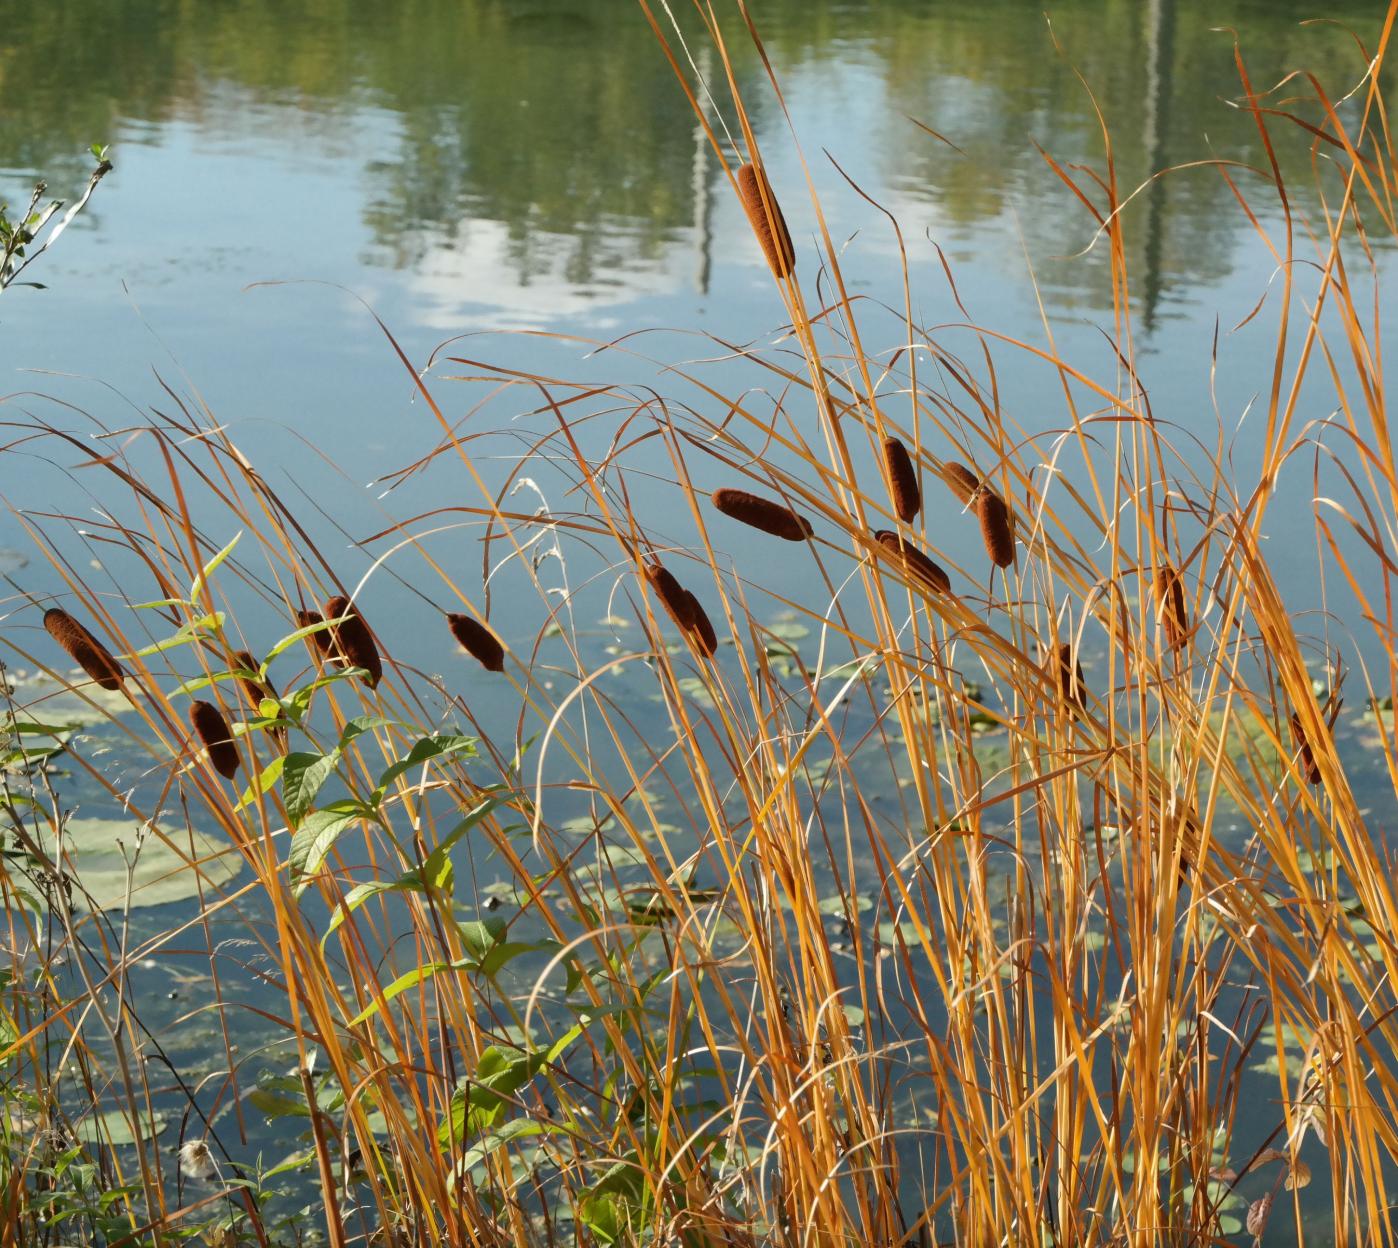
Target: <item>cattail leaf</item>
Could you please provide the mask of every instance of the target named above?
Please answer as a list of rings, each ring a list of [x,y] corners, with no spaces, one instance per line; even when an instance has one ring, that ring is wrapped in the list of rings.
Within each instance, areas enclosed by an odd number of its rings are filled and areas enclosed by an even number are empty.
[[[341,758],[341,749],[337,747],[327,754],[318,754],[306,752],[294,752],[285,756],[282,777],[283,800],[291,828],[296,829],[311,810],[319,790],[334,772]]]
[[[208,562],[194,579],[191,584],[188,601],[191,606],[197,605],[199,597],[213,572],[224,562],[233,551],[241,539],[243,534],[240,532]]]
[[[452,964],[447,962],[433,962],[420,965],[405,973],[383,988],[380,997],[350,1020],[350,1027],[364,1022],[378,1013],[382,1006],[395,998],[402,993],[443,971],[451,969]]]

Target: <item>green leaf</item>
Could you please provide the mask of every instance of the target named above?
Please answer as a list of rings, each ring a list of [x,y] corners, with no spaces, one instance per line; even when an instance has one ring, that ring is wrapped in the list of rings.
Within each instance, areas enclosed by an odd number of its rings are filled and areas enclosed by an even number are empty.
[[[341,756],[341,750],[337,747],[325,755],[296,751],[285,756],[282,775],[283,797],[291,827],[295,829],[312,809],[316,795],[327,779],[333,774]]]
[[[558,1124],[543,1122],[524,1117],[510,1120],[497,1129],[488,1132],[462,1156],[460,1167],[464,1170],[468,1170],[482,1163],[494,1151],[513,1140],[545,1134],[565,1134],[564,1128]]]
[[[382,1005],[392,1000],[409,988],[435,976],[439,972],[452,968],[452,963],[434,962],[421,965],[399,977],[382,990],[382,1001],[375,1001],[349,1021],[351,1026],[364,1022],[380,1010]]]
[[[189,590],[189,602],[191,606],[197,605],[199,597],[210,576],[232,552],[242,538],[242,530],[204,566],[199,574],[194,579]]]
[[[425,880],[449,893],[451,890],[449,884],[435,882],[445,877],[450,866],[448,855],[453,846],[472,828],[488,815],[505,800],[505,791],[502,785],[496,792],[470,811],[431,852],[421,868]]]
[[[322,621],[296,630],[279,640],[269,651],[263,664],[264,672],[269,662],[297,642],[320,632],[325,631],[331,627],[330,622]]]
[[[473,737],[444,735],[423,738],[415,744],[407,757],[393,764],[380,776],[375,793],[381,796],[397,778],[412,768],[435,758],[465,753],[473,754],[476,741]]]
[[[309,878],[319,870],[332,849],[340,834],[353,824],[373,814],[362,802],[346,799],[309,813],[292,837],[289,853],[294,895],[300,896],[309,882]]]
[[[174,635],[123,657],[131,658],[144,657],[183,645],[195,640],[207,632],[221,630],[226,617],[224,612],[214,612],[181,626]]]
[[[242,809],[249,805],[272,788],[282,774],[288,756],[279,756],[263,769],[249,787],[245,790],[235,808]]]

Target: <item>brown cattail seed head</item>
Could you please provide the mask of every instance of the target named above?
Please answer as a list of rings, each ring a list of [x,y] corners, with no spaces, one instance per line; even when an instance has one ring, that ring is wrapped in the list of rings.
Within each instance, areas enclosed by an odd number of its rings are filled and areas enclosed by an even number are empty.
[[[1293,739],[1299,751],[1301,769],[1308,783],[1315,785],[1321,782],[1321,773],[1310,744],[1305,733],[1300,717],[1293,712],[1290,723]]]
[[[473,618],[464,614],[448,613],[446,618],[451,632],[460,645],[486,669],[495,672],[503,672],[505,654],[503,646],[491,630]]]
[[[258,677],[260,665],[249,651],[237,651],[232,654],[232,669],[237,675],[238,682],[249,704],[254,711],[259,711],[262,699],[275,698],[275,692]]]
[[[879,530],[874,534],[876,542],[901,563],[909,577],[938,593],[950,593],[951,586],[949,578],[943,569],[897,533],[889,530]]]
[[[1013,527],[1009,509],[1001,496],[989,487],[983,486],[976,498],[976,510],[986,551],[993,563],[998,567],[1006,568],[1012,565],[1015,559],[1015,545]]]
[[[1085,680],[1081,663],[1075,660],[1072,644],[1066,642],[1057,644],[1051,652],[1046,670],[1064,700],[1081,709],[1084,705],[1085,689]]]
[[[105,646],[80,623],[63,610],[54,608],[47,611],[43,618],[44,627],[70,657],[81,667],[86,674],[102,688],[111,691],[120,690],[125,672]]]
[[[759,166],[744,164],[738,169],[737,180],[744,209],[771,269],[779,279],[789,276],[794,266],[795,256],[793,244],[784,219],[764,170]]]
[[[718,643],[717,635],[710,619],[692,592],[688,590],[683,590],[692,623],[687,632],[690,638],[706,657],[711,657],[715,654]]]
[[[676,624],[687,632],[695,626],[692,614],[692,605],[695,601],[662,564],[654,562],[644,566],[644,574],[652,589]]]
[[[322,629],[306,637],[307,648],[311,651],[313,658],[329,658],[334,652],[334,642],[329,629]],[[324,618],[317,612],[309,610],[299,610],[294,613],[299,630],[324,623]]]
[[[813,531],[809,522],[793,510],[783,505],[739,489],[722,488],[714,491],[711,497],[714,506],[725,515],[772,535],[789,541],[798,542],[809,538]]]
[[[382,664],[373,636],[359,611],[344,596],[330,598],[325,605],[325,618],[332,620],[343,616],[348,617],[334,627],[335,647],[340,657],[352,666],[364,669],[367,674],[366,681],[370,688],[376,687],[382,677]]]
[[[959,462],[947,461],[942,468],[943,476],[949,487],[963,505],[969,504],[980,488],[981,482],[977,474]]]
[[[916,469],[906,446],[896,437],[887,437],[883,443],[883,452],[889,480],[890,491],[895,513],[901,521],[908,522],[915,518],[921,507],[921,498]]]
[[[209,762],[218,773],[227,779],[232,779],[240,766],[240,757],[227,723],[217,706],[205,701],[194,701],[190,708],[190,720],[196,734],[207,752]]]
[[[1172,566],[1164,565],[1156,573],[1155,586],[1161,621],[1167,642],[1175,650],[1181,649],[1186,643],[1189,631],[1184,584],[1178,572]]]

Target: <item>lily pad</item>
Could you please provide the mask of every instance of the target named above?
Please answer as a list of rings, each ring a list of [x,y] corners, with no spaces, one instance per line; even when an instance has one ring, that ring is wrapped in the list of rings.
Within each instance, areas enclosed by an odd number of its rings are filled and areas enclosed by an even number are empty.
[[[0,546],[0,573],[11,573],[23,569],[28,563],[27,558],[19,551],[9,547]]]
[[[49,723],[83,727],[104,723],[118,715],[130,712],[133,707],[125,692],[103,690],[78,669],[73,669],[70,682],[81,687],[81,695],[43,672],[11,671],[8,675],[14,690],[14,703],[35,718]]]
[[[173,829],[165,830],[171,845],[151,830],[144,838],[133,875],[130,904],[133,908],[165,905],[197,897],[202,886],[205,891],[223,885],[238,875],[243,863],[231,846],[200,833]],[[127,896],[127,864],[118,840],[128,855],[134,852],[140,826],[134,819],[72,818],[66,824],[64,843],[70,865],[97,910],[122,909]],[[75,890],[74,905],[84,909],[90,903]],[[55,848],[51,835],[43,847],[52,856]]]

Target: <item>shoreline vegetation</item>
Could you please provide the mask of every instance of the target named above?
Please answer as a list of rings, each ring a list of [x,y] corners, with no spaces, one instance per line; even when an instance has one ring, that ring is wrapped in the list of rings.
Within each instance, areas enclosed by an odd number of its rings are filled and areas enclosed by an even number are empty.
[[[234,428],[172,391],[139,427],[70,429],[10,415],[0,456],[37,448],[70,464],[92,506],[12,514],[64,591],[54,600],[7,574],[0,1005],[0,1245],[792,1245],[1390,1244],[1398,1133],[1398,876],[1387,836],[1398,792],[1394,592],[1398,585],[1398,485],[1381,350],[1398,171],[1382,86],[1397,3],[1355,45],[1349,81],[1253,84],[1239,47],[1237,106],[1256,126],[1263,162],[1196,161],[1189,175],[1217,177],[1274,262],[1250,319],[1274,328],[1275,350],[1249,419],[1261,427],[1255,477],[1235,466],[1223,425],[1212,448],[1156,410],[1133,338],[1132,189],[1118,186],[1110,126],[1094,168],[1045,160],[1080,204],[1112,279],[1109,376],[1096,378],[1043,343],[1016,341],[972,320],[931,330],[917,322],[912,243],[870,189],[849,185],[904,254],[904,290],[857,296],[812,190],[769,177],[734,49],[764,66],[764,117],[782,109],[781,80],[748,7],[694,5],[683,34],[664,3],[638,6],[743,210],[783,327],[762,346],[702,337],[695,364],[654,363],[668,390],[595,377],[645,361],[637,341],[567,345],[594,357],[578,379],[490,366],[455,340],[420,368],[379,323],[418,400],[427,448],[376,484],[452,474],[454,501],[353,540],[355,563],[319,540],[327,512],[276,490]],[[1325,571],[1325,617],[1289,609],[1265,537],[1270,514],[1305,507]],[[1042,375],[1042,412],[1006,411],[999,378],[1013,367]],[[804,560],[823,595],[786,600],[766,576],[776,560]],[[155,1003],[146,969],[163,956],[196,970]],[[527,449],[503,465],[490,434],[528,416]],[[810,191],[815,237],[793,237],[782,207]],[[1315,463],[1312,497],[1273,488],[1295,461]],[[1350,742],[1361,722],[1372,764],[1362,782]],[[420,666],[428,643],[454,656],[443,673]]]

